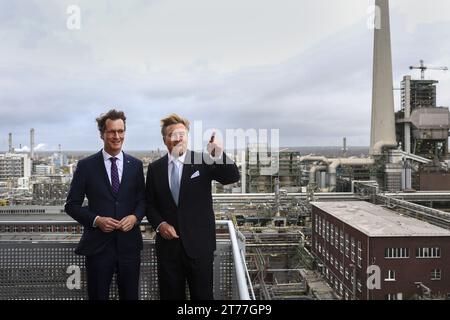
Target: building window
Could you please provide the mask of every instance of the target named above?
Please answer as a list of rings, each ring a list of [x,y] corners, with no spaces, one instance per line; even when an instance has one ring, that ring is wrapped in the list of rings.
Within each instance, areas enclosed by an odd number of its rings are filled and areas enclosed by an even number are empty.
[[[330,224],[327,220],[326,225],[326,241],[329,242],[330,238]]]
[[[322,224],[321,226],[322,232],[321,234],[323,239],[325,239],[325,233],[326,229],[325,224],[325,220],[326,219],[322,218]]]
[[[360,280],[358,280],[357,283],[357,290],[360,292],[362,292],[362,284]]]
[[[358,261],[357,262],[358,267],[362,268],[362,246],[361,241],[358,241],[357,244],[358,248],[357,257]]]
[[[346,267],[345,269],[345,279],[349,280],[349,274],[350,276],[349,271]]]
[[[403,300],[403,293],[399,292],[400,293],[389,293],[386,295],[386,299],[389,300]]]
[[[420,247],[416,249],[416,258],[440,258],[441,256],[441,252],[440,247]]]
[[[386,299],[389,300],[398,300],[397,298],[397,294],[393,294],[389,293],[391,294],[387,294]]]
[[[337,247],[335,248],[339,250],[339,229],[336,227],[334,230],[334,246]]]
[[[387,278],[386,276],[385,281],[394,281],[396,280],[395,275],[395,270],[388,270],[387,274]]]
[[[317,215],[315,215],[315,232],[318,233],[318,222],[319,216]]]
[[[322,237],[325,241],[326,237],[325,235],[326,231],[326,223],[325,218],[323,218],[322,223]]]
[[[321,244],[319,244],[318,249],[319,253],[322,253],[322,248]]]
[[[335,259],[335,267],[338,272],[339,270],[339,263],[338,259]]]
[[[391,259],[402,258],[409,258],[409,248],[386,248],[385,251],[385,258]]]
[[[439,269],[433,269],[431,273],[431,280],[441,280],[441,270]]]
[[[322,220],[319,216],[319,228],[318,233],[321,237],[322,233]]]
[[[334,258],[332,254],[330,257],[330,263],[333,267],[334,265]]]
[[[344,272],[344,267],[342,263],[340,266],[340,272],[343,276]]]
[[[342,228],[340,231],[340,252],[343,253],[344,253],[344,231]]]
[[[345,256],[348,257],[349,257],[350,246],[349,243],[349,235],[347,234],[345,234]]]
[[[355,262],[355,252],[356,254],[355,245],[355,240],[352,236],[351,241],[351,261],[354,262]]]
[[[330,235],[330,241],[332,247],[334,244],[334,226],[335,225],[331,224]]]
[[[327,250],[326,255],[326,260],[329,261],[329,253]]]

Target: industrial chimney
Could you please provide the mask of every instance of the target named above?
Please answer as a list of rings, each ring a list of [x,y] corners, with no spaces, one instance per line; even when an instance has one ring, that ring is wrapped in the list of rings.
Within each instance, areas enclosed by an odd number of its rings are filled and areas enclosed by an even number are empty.
[[[393,85],[391,45],[390,32],[389,9],[389,0],[376,0],[374,38],[373,71],[372,111],[371,122],[371,132],[370,155],[381,155],[383,148],[396,148],[397,146],[395,131],[395,125]]]
[[[35,145],[34,132],[34,128],[31,128],[30,133],[30,156],[31,160],[34,160],[34,151]]]
[[[13,153],[14,152],[12,142],[12,133],[9,133],[8,143],[9,147],[8,151],[9,153]]]

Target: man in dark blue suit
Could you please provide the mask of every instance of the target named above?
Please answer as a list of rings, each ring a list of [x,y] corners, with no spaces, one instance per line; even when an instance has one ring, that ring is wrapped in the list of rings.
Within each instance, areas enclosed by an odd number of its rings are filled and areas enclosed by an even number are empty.
[[[160,299],[171,299],[184,300],[186,291],[185,284],[187,279],[189,288],[190,298],[194,300],[213,300],[213,270],[214,252],[216,248],[216,233],[211,190],[211,181],[215,180],[223,184],[230,184],[238,181],[240,177],[238,169],[234,162],[228,158],[212,137],[208,147],[209,154],[198,153],[187,150],[187,139],[189,127],[189,121],[175,114],[161,120],[163,140],[168,150],[168,154],[149,165],[146,184],[147,218],[157,232],[156,239],[156,250],[158,265],[158,274],[160,294]]]
[[[83,234],[75,252],[86,257],[88,295],[90,300],[107,300],[109,296],[109,289],[114,273],[116,273],[120,299],[129,300],[137,300],[139,287],[140,255],[143,245],[139,224],[145,214],[145,185],[142,162],[122,151],[126,126],[126,118],[123,112],[113,109],[97,118],[98,127],[104,146],[101,151],[79,161],[71,184],[64,210],[74,219],[84,226]],[[89,206],[82,206],[86,196]]]

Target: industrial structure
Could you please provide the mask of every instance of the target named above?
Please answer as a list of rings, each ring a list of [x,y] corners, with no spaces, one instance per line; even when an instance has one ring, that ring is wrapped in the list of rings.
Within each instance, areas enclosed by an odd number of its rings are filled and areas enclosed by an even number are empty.
[[[396,134],[401,148],[405,154],[413,154],[420,157],[420,161],[403,160],[403,167],[407,172],[408,182],[407,187],[416,190],[446,190],[450,184],[450,175],[448,171],[449,166],[448,141],[450,126],[450,113],[448,107],[437,106],[436,96],[438,80],[426,80],[424,74],[425,70],[430,69],[447,71],[447,67],[433,68],[425,66],[422,60],[420,67],[410,67],[420,69],[422,74],[420,80],[414,80],[408,75],[404,77],[401,86],[401,110],[396,113]]]
[[[301,181],[300,154],[299,152],[287,149],[273,151],[268,149],[267,145],[248,145],[245,154],[245,159],[242,163],[241,175],[242,177],[241,185],[245,193],[268,193],[275,192],[276,188],[280,188],[288,192],[297,192],[301,191]]]
[[[0,181],[4,181],[13,180],[13,184],[17,184],[17,178],[29,178],[31,175],[31,163],[28,154],[5,153],[7,154],[0,154]]]
[[[300,157],[300,167],[308,173],[307,183],[308,189],[322,192],[349,191],[354,181],[375,181],[381,190],[392,192],[407,190],[441,190],[450,184],[450,176],[447,172],[448,168],[448,139],[450,127],[450,115],[448,107],[437,107],[436,102],[436,85],[438,81],[424,79],[424,71],[430,69],[447,70],[446,67],[434,68],[425,66],[422,60],[420,67],[410,67],[422,70],[422,80],[412,80],[411,76],[404,76],[401,89],[402,105],[400,112],[394,113],[394,105],[389,10],[388,0],[377,0],[376,5],[379,9],[376,19],[380,26],[374,29],[373,74],[371,133],[369,157],[346,157],[347,146],[345,137],[342,157],[332,158],[311,155]]]

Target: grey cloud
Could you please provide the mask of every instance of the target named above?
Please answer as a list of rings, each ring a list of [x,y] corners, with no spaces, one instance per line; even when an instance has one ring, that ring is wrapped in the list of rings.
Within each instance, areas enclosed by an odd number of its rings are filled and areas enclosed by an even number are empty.
[[[366,29],[365,21],[360,21],[319,42],[315,46],[280,63],[246,67],[230,72],[218,72],[210,68],[207,60],[201,59],[179,71],[150,69],[138,72],[132,67],[115,68],[103,63],[102,57],[97,56],[92,45],[61,29],[53,29],[58,21],[45,18],[64,5],[51,9],[38,9],[35,23],[40,28],[13,41],[14,32],[0,31],[7,38],[7,42],[0,43],[0,49],[6,48],[5,55],[12,63],[0,63],[0,150],[7,149],[7,132],[14,132],[17,143],[28,144],[29,127],[36,128],[37,143],[46,143],[49,150],[61,143],[65,149],[98,149],[101,145],[94,118],[111,107],[122,108],[128,116],[126,149],[146,149],[163,147],[159,131],[159,118],[176,111],[192,120],[203,120],[205,129],[215,127],[224,130],[228,128],[280,128],[282,145],[340,145],[343,136],[347,136],[349,145],[369,145],[372,63],[372,32]],[[407,67],[422,58],[432,63],[448,56],[449,46],[444,40],[449,34],[448,21],[437,24],[422,25],[412,33],[407,32],[404,19],[393,10],[392,29],[395,86],[408,71]],[[2,22],[11,30],[11,25],[26,30],[19,17]],[[37,40],[32,47],[23,48],[19,41],[25,41],[34,31]],[[27,10],[23,1],[19,5],[8,5],[13,15],[19,15],[20,10]],[[442,86],[437,91],[447,103],[450,96]],[[96,25],[88,14],[88,23]],[[139,9],[139,2],[132,2]],[[137,61],[129,61],[134,66]]]

